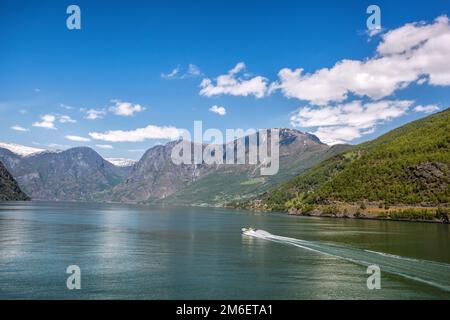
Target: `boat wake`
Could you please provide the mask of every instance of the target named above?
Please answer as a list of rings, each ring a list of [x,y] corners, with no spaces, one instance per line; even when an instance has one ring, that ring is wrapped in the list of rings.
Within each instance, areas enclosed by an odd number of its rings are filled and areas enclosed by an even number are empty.
[[[378,265],[382,272],[387,272],[407,279],[417,281],[429,285],[450,293],[450,264],[443,263],[426,260],[416,259],[374,251],[361,249],[340,245],[335,245],[286,237],[274,235],[266,231],[262,230],[245,229],[244,235],[278,243],[295,246],[316,253],[348,261],[363,266]]]

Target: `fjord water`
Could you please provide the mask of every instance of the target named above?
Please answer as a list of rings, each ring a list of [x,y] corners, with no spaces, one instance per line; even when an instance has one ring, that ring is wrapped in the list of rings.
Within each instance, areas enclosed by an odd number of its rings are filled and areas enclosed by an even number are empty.
[[[13,203],[0,203],[0,298],[7,299],[288,299],[450,299],[450,229],[448,225],[422,223],[298,217],[276,214],[262,214],[231,210],[204,208],[164,208],[106,204],[17,202]],[[380,264],[381,272],[381,290],[367,290],[366,264]],[[77,264],[81,269],[81,290],[68,290],[66,286],[66,267]],[[241,235],[243,226],[251,226],[268,232],[255,236]]]

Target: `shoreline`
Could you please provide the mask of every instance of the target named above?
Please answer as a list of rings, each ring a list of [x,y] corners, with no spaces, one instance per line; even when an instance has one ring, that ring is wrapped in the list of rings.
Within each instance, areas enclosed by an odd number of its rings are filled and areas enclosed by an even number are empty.
[[[368,216],[357,216],[359,217],[344,215],[338,215],[316,214],[300,214],[285,212],[278,212],[281,214],[292,216],[305,217],[328,218],[341,219],[364,220],[386,221],[399,222],[417,222],[422,223],[441,224],[446,225],[450,224],[437,219],[433,220],[417,219],[408,219],[406,218],[402,219],[390,218],[386,217]],[[269,213],[275,213],[274,211]]]
[[[33,200],[32,199],[27,201],[0,201],[0,203],[31,202],[39,202],[43,203],[47,202],[54,203],[62,203],[107,204],[132,205],[148,207],[157,207],[200,208],[211,208],[241,210],[257,213],[278,214],[292,216],[324,218],[346,219],[363,220],[393,221],[400,222],[416,222],[442,224],[450,224],[448,220],[433,217],[433,219],[401,218],[394,218],[388,215],[382,214],[382,215],[369,211],[374,208],[371,208],[363,210],[357,215],[353,212],[344,212],[344,210],[333,213],[324,213],[320,210],[316,209],[307,213],[303,213],[296,211],[277,211],[263,210],[256,208],[233,206],[224,204],[220,205],[206,204],[207,203],[199,204],[184,205],[180,204],[160,204],[132,202],[94,201],[61,201]],[[392,207],[393,211],[398,210],[412,209],[419,210],[429,210],[427,211],[437,210],[437,207]]]
[[[421,222],[446,224],[450,224],[450,210],[447,205],[443,207],[439,206],[427,207],[400,205],[384,208],[371,204],[362,206],[361,204],[338,203],[334,203],[330,205],[316,205],[307,211],[299,209],[281,210],[271,210],[270,208],[262,206],[241,206],[225,205],[226,208],[241,209],[256,212],[277,213],[295,216],[315,217],[370,220],[409,222]]]

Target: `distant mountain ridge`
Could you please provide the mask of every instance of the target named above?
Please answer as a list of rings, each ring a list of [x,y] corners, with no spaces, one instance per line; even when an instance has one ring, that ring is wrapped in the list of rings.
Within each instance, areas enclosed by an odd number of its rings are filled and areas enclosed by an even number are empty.
[[[171,141],[164,145],[157,145],[146,151],[139,161],[119,158],[103,158],[93,150],[87,147],[80,147],[57,152],[39,151],[20,155],[10,149],[0,148],[0,159],[10,171],[23,189],[29,194],[32,199],[56,201],[98,201],[136,203],[152,203],[186,205],[223,205],[230,201],[250,198],[262,193],[277,184],[304,171],[320,161],[350,147],[339,145],[331,147],[322,143],[316,136],[293,129],[280,129],[280,169],[277,175],[269,176],[260,176],[259,165],[240,165],[174,164],[171,158],[172,149],[180,141]],[[245,137],[247,145],[249,137]]]
[[[229,205],[268,211],[287,211],[302,213],[313,210],[314,206],[327,207],[336,203],[375,203],[381,207],[398,204],[434,206],[449,203],[449,192],[448,188],[450,167],[449,146],[449,109],[413,122],[389,132],[375,140],[357,146],[341,145],[329,146],[321,142],[316,136],[293,129],[280,129],[279,143],[280,171],[274,176],[260,176],[259,165],[199,164],[173,164],[171,157],[172,150],[179,141],[173,141],[152,147],[136,162],[125,159],[110,158],[105,159],[89,147],[80,147],[58,152],[35,152],[14,146],[13,151],[0,147],[0,159],[22,188],[32,199],[58,201],[97,201],[172,205],[225,206]],[[249,137],[245,137],[247,145]]]
[[[134,167],[130,174],[125,181],[114,187],[107,197],[107,201],[192,205],[222,205],[229,201],[245,198],[249,198],[265,191],[272,186],[303,171],[321,160],[333,155],[348,146],[337,146],[331,147],[324,144],[314,135],[291,129],[280,129],[280,169],[277,175],[271,176],[261,176],[258,169],[258,165],[201,164],[190,164],[174,165],[171,160],[171,151],[177,142],[173,141],[165,145],[156,146],[148,150]]]
[[[0,159],[5,165],[17,181],[23,190],[34,200],[67,201],[88,201],[93,200],[93,195],[97,193],[111,188],[122,181],[129,172],[130,167],[118,167],[105,160],[97,153],[93,150],[87,147],[78,147],[59,152],[41,152],[30,154],[26,156],[21,156],[7,149],[0,148]]]
[[[306,170],[317,163],[340,152],[350,147],[346,145],[337,145],[331,147],[316,141],[306,134],[301,133],[299,136],[295,137],[288,135],[286,140],[280,138],[280,168],[278,174],[266,176],[261,176],[257,169],[257,166],[247,165],[224,165],[220,166],[211,174],[207,175],[195,183],[175,194],[159,201],[160,203],[169,204],[207,206],[226,206],[229,202],[240,201],[252,198],[260,194]]]
[[[211,168],[205,165],[185,164],[177,165],[172,162],[171,156],[172,148],[180,141],[172,141],[164,145],[158,145],[153,147],[146,151],[139,161],[134,165],[129,175],[123,182],[114,187],[106,196],[106,201],[131,202],[142,202],[160,199],[177,192],[208,172]]]

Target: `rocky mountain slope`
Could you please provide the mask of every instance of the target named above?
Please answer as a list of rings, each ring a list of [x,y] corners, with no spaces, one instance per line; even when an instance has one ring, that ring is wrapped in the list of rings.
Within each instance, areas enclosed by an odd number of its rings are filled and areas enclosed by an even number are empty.
[[[276,185],[285,181],[301,173],[322,160],[332,156],[341,151],[346,150],[350,146],[340,145],[330,147],[320,142],[317,137],[294,130],[285,129],[280,132],[280,167],[278,173],[274,175],[262,176],[256,165],[222,165],[217,167],[213,173],[201,178],[195,183],[191,185],[170,197],[162,200],[161,202],[167,204],[192,205],[209,205],[220,206],[227,205],[227,203],[252,198],[263,193]]]
[[[97,153],[92,149],[85,147],[78,147],[59,152],[44,152],[36,153],[26,156],[22,156],[3,148],[0,148],[0,159],[5,165],[17,181],[22,189],[34,200],[48,200],[52,201],[71,200],[92,200],[94,194],[111,188],[121,182],[128,174],[131,168],[117,167],[105,160]]]
[[[108,200],[124,202],[147,202],[182,205],[222,205],[226,202],[253,197],[267,190],[271,187],[306,170],[318,162],[348,148],[348,146],[338,146],[330,147],[320,142],[318,138],[312,135],[295,130],[283,129],[280,132],[280,169],[277,175],[269,176],[261,176],[257,165],[230,165],[226,164],[216,165],[208,165],[204,163],[198,165],[190,164],[174,165],[170,158],[172,149],[177,142],[172,142],[162,146],[157,146],[147,151],[141,159],[134,167],[129,177],[122,183],[114,187]]]
[[[173,141],[163,145],[158,145],[148,150],[142,157],[133,167],[129,176],[120,184],[115,187],[111,191],[101,197],[109,201],[126,202],[139,202],[150,201],[164,198],[182,189],[191,183],[197,181],[199,177],[208,173],[213,169],[205,165],[185,164],[177,165],[172,162],[171,155],[173,148],[179,141]]]
[[[14,201],[29,200],[28,196],[21,190],[18,184],[11,175],[1,161],[0,164],[0,201]]]

